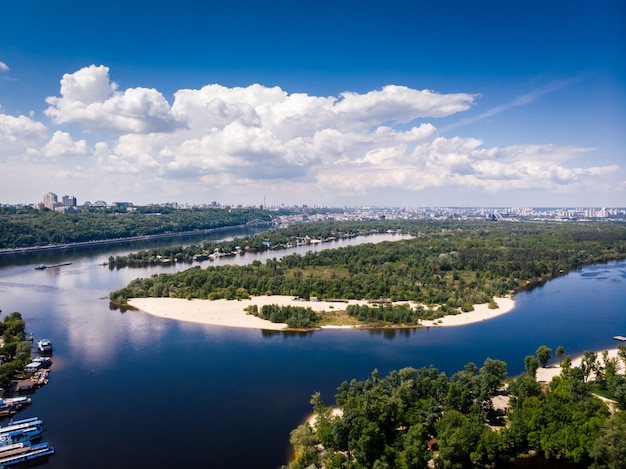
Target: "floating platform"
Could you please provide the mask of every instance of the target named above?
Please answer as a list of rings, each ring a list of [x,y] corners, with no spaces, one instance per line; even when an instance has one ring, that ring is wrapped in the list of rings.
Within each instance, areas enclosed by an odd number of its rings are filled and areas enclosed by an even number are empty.
[[[622,336],[618,336],[620,335],[612,337],[616,340],[621,341],[625,341],[626,343],[626,337]]]

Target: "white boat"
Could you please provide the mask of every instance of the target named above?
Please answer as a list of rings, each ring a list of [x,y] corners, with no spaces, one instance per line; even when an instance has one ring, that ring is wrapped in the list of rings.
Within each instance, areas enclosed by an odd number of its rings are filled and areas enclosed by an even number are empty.
[[[52,344],[50,340],[48,339],[42,339],[37,342],[38,350],[42,353],[48,353],[52,352]]]
[[[24,396],[18,396],[20,397],[0,399],[0,415],[15,412],[25,406],[31,404],[31,398]]]
[[[10,422],[10,424],[0,428],[0,437],[7,435],[12,432],[19,430],[26,429],[33,427],[42,428],[43,422],[36,417]]]

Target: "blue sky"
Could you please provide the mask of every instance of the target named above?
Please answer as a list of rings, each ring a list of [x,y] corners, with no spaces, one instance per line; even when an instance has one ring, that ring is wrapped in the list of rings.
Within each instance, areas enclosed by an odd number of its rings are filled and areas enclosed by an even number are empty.
[[[626,206],[626,4],[620,0],[589,2],[414,1],[298,3],[282,1],[253,2],[127,1],[89,2],[36,0],[29,2],[6,1],[0,7],[0,203],[33,203],[49,191],[86,200],[208,203],[269,204],[430,206],[434,205],[525,206]]]

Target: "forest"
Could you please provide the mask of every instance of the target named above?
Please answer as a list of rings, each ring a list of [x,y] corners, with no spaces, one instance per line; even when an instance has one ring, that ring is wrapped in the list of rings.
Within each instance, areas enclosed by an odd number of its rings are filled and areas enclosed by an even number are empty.
[[[461,311],[471,311],[476,304],[489,303],[493,308],[493,298],[532,286],[587,264],[626,258],[626,226],[619,224],[508,223],[490,222],[415,222],[408,222],[402,229],[415,235],[411,239],[353,246],[284,256],[281,260],[254,261],[248,265],[196,266],[175,274],[162,274],[133,280],[125,288],[109,293],[112,306],[125,304],[129,297],[161,297],[215,299],[235,299],[258,295],[288,295],[305,299],[356,299],[402,301],[413,301],[426,306],[422,314],[432,315],[435,306],[439,314],[455,314]],[[386,324],[385,314],[379,317],[379,311],[353,311],[353,317],[367,317],[369,323]],[[309,230],[310,226],[297,224],[293,229]],[[258,239],[273,235],[262,233]],[[415,319],[398,310],[411,321]],[[333,223],[333,230],[341,227]],[[398,324],[393,317],[391,323]]]
[[[258,209],[245,208],[239,209],[211,208],[178,209],[156,206],[126,208],[100,207],[81,208],[80,212],[70,213],[61,213],[47,209],[37,210],[30,207],[15,208],[17,207],[0,206],[0,249],[9,249],[72,243],[170,233],[180,233],[191,231],[242,225],[256,220],[268,222],[272,217],[270,212]]]
[[[601,361],[594,352],[587,352],[586,366],[572,367],[569,356],[560,363],[562,372],[549,383],[537,382],[535,374],[541,351],[552,350],[544,346],[537,350],[538,356],[526,356],[526,372],[515,378],[507,378],[506,363],[488,357],[481,368],[471,362],[450,377],[433,367],[417,369],[407,368],[392,371],[384,378],[375,369],[368,379],[340,383],[333,406],[326,406],[319,392],[313,395],[311,401],[314,417],[290,432],[294,458],[285,469],[302,469],[313,466],[328,469],[387,469],[497,467],[522,457],[536,456],[551,461],[564,461],[583,467],[598,469],[623,468],[626,454],[626,377],[616,371],[626,365],[626,346],[621,345],[618,358]],[[611,387],[614,400],[611,408],[594,394],[600,381],[605,390]]]

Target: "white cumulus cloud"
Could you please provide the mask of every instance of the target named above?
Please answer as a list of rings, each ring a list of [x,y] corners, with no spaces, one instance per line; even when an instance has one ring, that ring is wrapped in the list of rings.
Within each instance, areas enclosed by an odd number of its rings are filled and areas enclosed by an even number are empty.
[[[43,124],[23,115],[16,117],[4,114],[0,114],[0,142],[10,143],[14,143],[20,140],[25,141],[36,141],[46,137],[47,129]]]
[[[79,156],[85,156],[89,154],[89,150],[85,140],[74,141],[69,133],[66,132],[56,131],[48,143],[44,146],[43,151],[44,155],[48,157]]]
[[[221,200],[268,191],[288,204],[295,197],[302,202],[324,199],[331,201],[368,194],[371,190],[417,192],[430,189],[497,194],[508,191],[570,192],[585,187],[609,187],[610,175],[624,168],[600,165],[584,167],[582,155],[598,150],[574,145],[528,144],[493,147],[477,138],[440,135],[435,124],[438,118],[460,113],[476,105],[477,95],[465,93],[442,93],[393,85],[361,93],[346,91],[336,96],[316,96],[255,84],[245,87],[228,87],[217,84],[175,91],[171,106],[158,90],[139,87],[122,90],[109,76],[109,67],[92,65],[62,76],[59,96],[47,98],[46,115],[52,119],[51,131],[31,117],[0,115],[0,156],[10,150],[12,155],[65,166],[62,174],[71,174],[79,160],[82,174],[97,178],[103,185],[118,184],[138,195],[156,189],[172,195],[221,193]]]
[[[45,112],[57,124],[77,122],[90,129],[107,130],[123,133],[169,132],[181,126],[172,115],[168,101],[156,89],[140,88],[132,88],[122,92],[117,91],[118,85],[109,80],[109,67],[91,65],[71,74],[65,74],[61,80],[61,97],[49,97],[45,100],[49,105]]]

